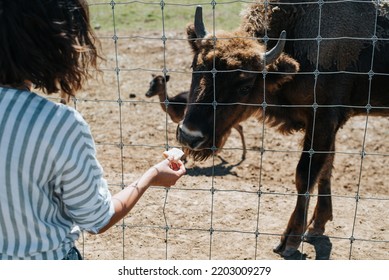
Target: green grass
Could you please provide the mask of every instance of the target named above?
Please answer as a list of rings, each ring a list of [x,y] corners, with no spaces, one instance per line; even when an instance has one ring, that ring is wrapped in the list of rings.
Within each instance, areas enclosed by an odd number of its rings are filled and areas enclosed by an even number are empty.
[[[116,30],[121,32],[142,31],[162,31],[163,28],[166,31],[184,31],[187,24],[193,22],[195,7],[199,4],[203,6],[203,15],[207,30],[211,31],[213,27],[213,23],[215,23],[215,29],[231,30],[237,28],[240,22],[239,14],[242,9],[244,4],[238,1],[224,0],[216,0],[215,10],[213,9],[211,0],[165,0],[163,10],[161,7],[161,1],[157,0],[129,1],[119,0],[113,1],[105,0],[89,0],[91,21],[93,27],[105,31],[112,31],[115,25]]]

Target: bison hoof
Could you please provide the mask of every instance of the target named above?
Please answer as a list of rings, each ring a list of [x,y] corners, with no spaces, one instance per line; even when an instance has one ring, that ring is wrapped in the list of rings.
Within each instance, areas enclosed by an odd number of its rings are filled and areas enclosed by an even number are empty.
[[[297,248],[286,246],[285,248],[285,244],[283,244],[282,242],[274,248],[273,251],[274,252],[280,255],[285,258],[290,257],[295,254],[298,250]]]
[[[322,237],[324,232],[325,231],[321,230],[309,229],[307,233],[304,236],[304,241],[311,244],[318,238]]]
[[[276,246],[277,247],[273,248],[273,252],[281,255],[282,252],[284,247],[284,245],[282,242]]]
[[[286,257],[291,257],[293,255],[297,252],[297,249],[296,248],[288,247],[290,248],[286,248],[281,254],[281,256]]]

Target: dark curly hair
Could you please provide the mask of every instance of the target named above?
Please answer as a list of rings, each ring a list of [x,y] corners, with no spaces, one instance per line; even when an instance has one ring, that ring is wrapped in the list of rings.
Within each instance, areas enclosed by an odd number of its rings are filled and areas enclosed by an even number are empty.
[[[26,80],[30,81],[39,89],[48,94],[56,93],[61,91],[69,95],[74,95],[77,90],[81,89],[84,81],[91,76],[91,70],[97,69],[97,59],[100,57],[97,50],[98,41],[89,22],[89,8],[86,0],[0,0],[0,83],[12,86],[20,85]]]

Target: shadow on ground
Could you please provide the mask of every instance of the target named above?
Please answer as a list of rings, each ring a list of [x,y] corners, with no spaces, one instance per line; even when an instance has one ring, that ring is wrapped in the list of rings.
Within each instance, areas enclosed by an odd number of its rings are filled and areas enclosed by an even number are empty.
[[[195,166],[192,168],[188,168],[187,171],[187,175],[194,176],[218,176],[233,175],[237,177],[238,177],[238,174],[234,171],[232,171],[233,168],[238,166],[244,161],[242,160],[235,164],[230,164],[222,158],[219,156],[217,156],[221,159],[221,163],[212,166],[206,167],[199,167]]]

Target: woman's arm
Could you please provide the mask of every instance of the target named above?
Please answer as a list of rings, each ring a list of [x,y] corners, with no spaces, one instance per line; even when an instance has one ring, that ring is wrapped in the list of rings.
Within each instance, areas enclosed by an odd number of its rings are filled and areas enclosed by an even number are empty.
[[[114,207],[114,213],[107,225],[99,230],[98,234],[102,233],[113,226],[128,214],[144,193],[150,186],[162,186],[169,187],[175,184],[178,179],[186,172],[184,165],[181,161],[178,161],[177,170],[173,170],[169,161],[166,159],[147,170],[140,179],[126,187],[118,193],[112,196],[112,199]]]

